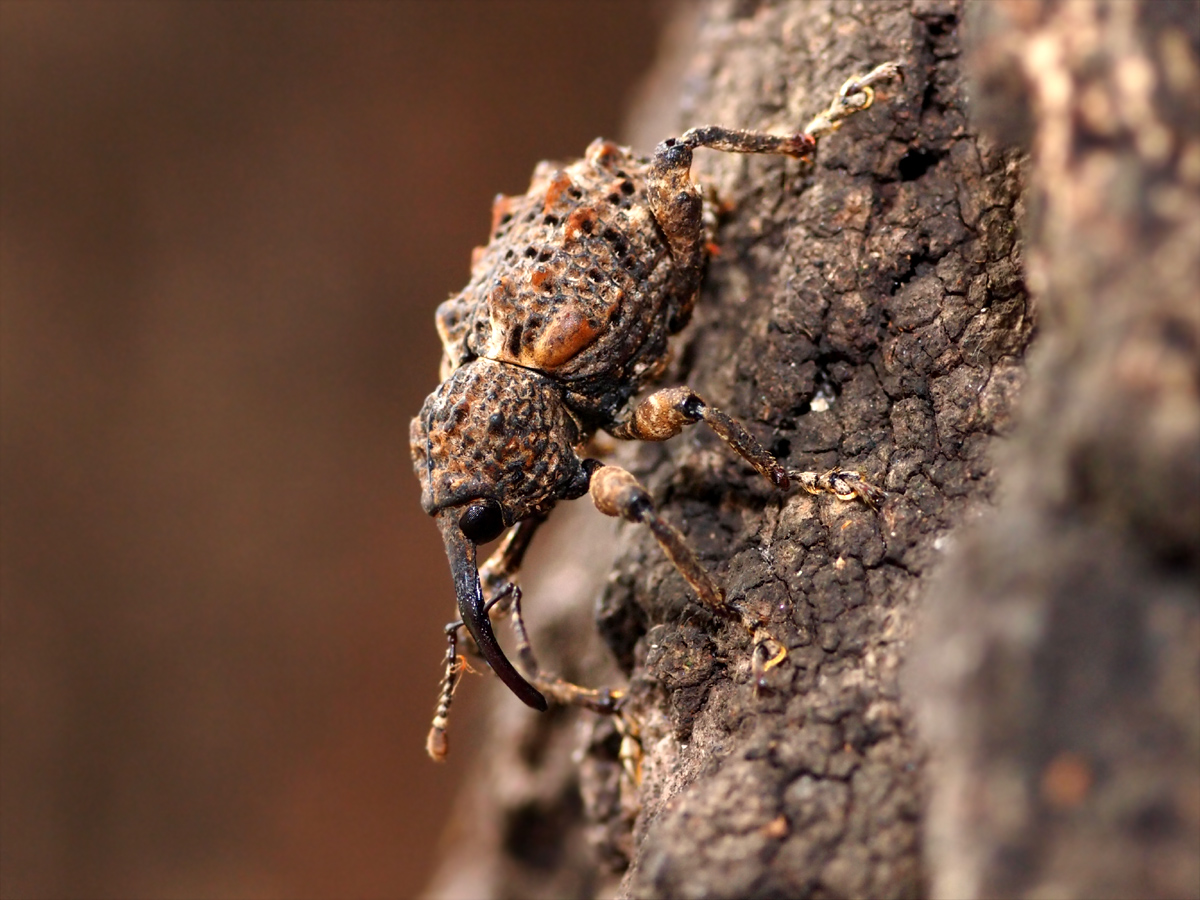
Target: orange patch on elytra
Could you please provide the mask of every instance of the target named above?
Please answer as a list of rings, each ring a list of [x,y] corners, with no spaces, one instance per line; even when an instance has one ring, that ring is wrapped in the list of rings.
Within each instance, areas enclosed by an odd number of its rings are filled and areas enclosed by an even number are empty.
[[[614,164],[621,154],[620,146],[610,141],[594,141],[588,148],[584,158],[593,165],[606,168]]]
[[[543,208],[543,214],[548,214],[558,202],[564,192],[572,186],[573,182],[567,173],[558,169],[554,174],[546,192]]]
[[[532,286],[537,289],[542,289],[545,284],[552,279],[552,273],[544,266],[538,265],[532,272],[528,278]]]
[[[512,205],[514,198],[501,194],[497,194],[493,202],[491,218],[491,233],[495,233],[499,227],[503,218],[511,212]]]
[[[554,368],[568,361],[592,344],[601,334],[602,326],[574,312],[568,312],[553,320],[522,357],[522,363],[545,370]]]
[[[593,208],[588,207],[575,209],[569,216],[564,228],[564,237],[566,241],[574,240],[580,231],[590,232],[594,227],[597,221],[597,214]]]

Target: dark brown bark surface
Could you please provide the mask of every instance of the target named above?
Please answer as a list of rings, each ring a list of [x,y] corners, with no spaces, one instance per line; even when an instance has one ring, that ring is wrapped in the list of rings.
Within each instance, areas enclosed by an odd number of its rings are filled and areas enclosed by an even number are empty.
[[[926,890],[922,850],[922,754],[898,682],[922,577],[939,562],[944,542],[991,495],[994,439],[1008,428],[1034,320],[1021,281],[1015,220],[1021,179],[1017,153],[979,136],[967,119],[957,4],[895,3],[717,4],[705,8],[688,42],[683,110],[642,146],[698,123],[791,129],[825,106],[843,80],[890,58],[905,64],[905,82],[882,87],[878,104],[822,143],[813,169],[786,160],[703,154],[694,170],[729,206],[694,324],[680,339],[669,381],[684,382],[743,421],[793,468],[857,467],[893,493],[879,512],[825,497],[773,494],[712,435],[697,429],[666,445],[621,447],[617,457],[640,476],[735,600],[761,615],[790,653],[761,690],[752,683],[747,637],[698,608],[678,575],[641,528],[620,528],[615,563],[599,548],[610,526],[580,504],[552,516],[543,549],[555,562],[524,585],[542,665],[588,685],[628,680],[630,697],[620,723],[565,711],[535,717],[498,694],[474,780],[460,799],[457,824],[434,896],[588,896],[616,891],[633,896],[915,896]],[[640,780],[622,755],[622,729],[640,746]],[[595,636],[594,612],[609,650],[580,643]]]
[[[619,449],[739,603],[762,613],[790,653],[756,692],[745,638],[691,604],[683,583],[642,530],[623,527],[611,565],[585,509],[557,519],[550,565],[526,592],[552,624],[535,640],[548,665],[591,684],[614,676],[589,664],[605,650],[580,651],[594,597],[600,631],[630,687],[622,723],[563,713],[539,719],[499,702],[478,778],[460,800],[462,830],[433,893],[484,896],[776,897],[1200,896],[1200,55],[1200,20],[1195,3],[1034,3],[710,4],[688,42],[683,112],[667,131],[704,122],[782,128],[818,109],[845,76],[890,57],[906,64],[906,83],[821,146],[815,167],[707,154],[695,167],[730,206],[702,299],[670,375],[741,418],[794,467],[852,466],[880,479],[892,494],[879,513],[823,498],[772,495],[710,435],[696,431],[670,444]],[[622,766],[622,729],[639,739],[640,782]]]
[[[982,4],[976,9],[977,69],[991,126],[1031,135],[1027,280],[1038,301],[1041,332],[1032,354],[1020,425],[1000,462],[1003,498],[997,510],[964,536],[930,594],[913,659],[912,690],[931,751],[928,853],[935,893],[941,896],[1200,897],[1200,293],[1200,10],[1195,3]]]

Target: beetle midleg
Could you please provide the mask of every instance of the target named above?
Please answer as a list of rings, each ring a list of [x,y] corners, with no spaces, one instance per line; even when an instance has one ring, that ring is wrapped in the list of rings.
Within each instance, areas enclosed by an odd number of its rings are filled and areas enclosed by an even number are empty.
[[[844,501],[851,501],[858,498],[874,509],[887,497],[886,492],[870,483],[857,471],[843,469],[837,466],[824,473],[794,471],[789,474],[807,491],[812,494],[829,493]]]
[[[662,441],[678,435],[686,426],[703,420],[733,449],[762,475],[782,490],[787,490],[793,479],[811,494],[830,493],[844,501],[860,499],[874,509],[887,496],[883,490],[873,485],[859,472],[835,467],[827,472],[789,471],[737,421],[720,410],[709,405],[685,385],[656,391],[639,403],[625,420],[609,430],[614,437],[633,440]]]
[[[703,420],[736,452],[776,487],[785,490],[789,487],[788,473],[776,458],[768,451],[737,421],[718,409],[709,405],[685,385],[656,391],[638,404],[626,420],[609,430],[613,436],[622,439],[661,441],[678,435],[685,426]]]

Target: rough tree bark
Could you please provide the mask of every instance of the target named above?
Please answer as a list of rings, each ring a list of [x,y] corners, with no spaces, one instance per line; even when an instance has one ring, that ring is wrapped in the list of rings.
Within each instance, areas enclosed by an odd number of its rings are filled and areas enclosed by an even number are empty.
[[[1200,730],[1196,691],[1197,439],[1196,145],[1173,142],[1195,111],[1195,34],[1162,38],[1172,18],[1130,5],[1134,35],[1117,44],[1113,23],[1091,16],[1105,65],[1088,70],[1087,47],[1073,47],[1073,15],[1094,5],[1011,4],[981,17],[982,95],[1001,136],[988,137],[971,121],[964,69],[964,11],[958,2],[785,3],[719,1],[704,8],[691,40],[683,109],[657,138],[705,122],[786,130],[821,108],[843,79],[888,58],[903,62],[907,79],[822,145],[815,165],[703,153],[694,170],[728,205],[704,292],[669,375],[740,418],[794,468],[856,467],[892,492],[880,512],[822,497],[773,495],[711,435],[698,429],[666,445],[619,447],[618,458],[640,476],[734,599],[768,619],[789,656],[756,690],[745,634],[703,612],[643,529],[619,527],[615,562],[598,550],[611,527],[581,503],[552,517],[544,549],[555,562],[526,580],[527,609],[544,666],[585,684],[627,682],[630,696],[620,723],[562,709],[538,717],[495,690],[472,781],[464,789],[433,896],[593,897],[972,896],[1035,892],[1088,897],[1101,889],[1186,894],[1200,808],[1194,763]],[[1029,146],[1038,202],[1031,229],[1037,316],[1022,273],[1022,189]],[[1120,126],[1089,135],[1097,115],[1079,78],[1124,86],[1108,100]],[[1036,317],[1045,334],[1019,438],[1010,441]],[[1121,74],[1122,63],[1163,45],[1176,69]],[[1119,859],[1082,871],[1113,843],[1137,857]],[[641,747],[639,778],[621,749]]]
[[[973,9],[981,112],[993,127],[1031,136],[1026,273],[1041,319],[1019,426],[1000,460],[1004,496],[996,511],[964,536],[924,602],[927,610],[913,653],[911,689],[932,754],[927,835],[934,892],[941,896],[1200,897],[1200,299],[1200,5],[1183,2],[984,3]]]

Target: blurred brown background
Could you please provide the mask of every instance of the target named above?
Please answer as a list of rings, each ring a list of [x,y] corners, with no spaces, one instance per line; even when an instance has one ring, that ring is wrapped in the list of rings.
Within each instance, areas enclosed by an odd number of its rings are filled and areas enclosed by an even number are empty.
[[[451,765],[437,768],[422,753],[445,645],[439,628],[453,613],[448,574],[433,525],[420,511],[407,451],[407,422],[436,381],[435,305],[466,282],[471,247],[485,236],[493,193],[523,191],[537,159],[578,155],[595,135],[621,136],[622,113],[653,55],[663,8],[636,2],[408,2],[392,4],[4,2],[0,7],[0,399],[2,410],[0,889],[5,897],[412,896],[427,877],[457,774],[469,760],[472,681],[462,693]]]

